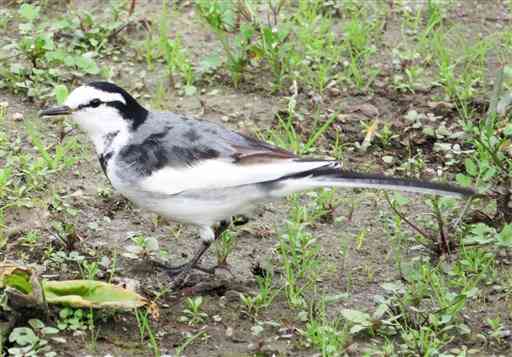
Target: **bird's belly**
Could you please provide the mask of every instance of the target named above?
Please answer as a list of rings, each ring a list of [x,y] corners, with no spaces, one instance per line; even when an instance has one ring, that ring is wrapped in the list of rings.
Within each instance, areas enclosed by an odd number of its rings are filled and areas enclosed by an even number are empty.
[[[238,187],[227,189],[203,190],[190,191],[172,195],[145,192],[134,190],[120,190],[123,195],[140,207],[161,215],[175,222],[209,226],[238,214],[247,212],[252,206],[262,200],[262,196],[257,187]]]

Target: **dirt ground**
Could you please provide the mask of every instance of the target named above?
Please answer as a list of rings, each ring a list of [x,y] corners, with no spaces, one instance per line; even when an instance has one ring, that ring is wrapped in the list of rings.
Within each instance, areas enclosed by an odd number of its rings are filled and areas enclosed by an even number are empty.
[[[290,207],[287,199],[256,208],[250,215],[248,224],[233,228],[237,246],[228,258],[231,271],[219,270],[215,276],[197,273],[192,276],[189,286],[179,291],[168,291],[169,278],[147,261],[123,256],[133,233],[159,238],[160,249],[167,251],[169,262],[180,263],[190,257],[200,241],[194,228],[168,222],[142,211],[111,190],[108,180],[103,175],[91,144],[83,134],[76,131],[71,134],[81,145],[78,162],[72,169],[53,177],[34,207],[7,209],[5,218],[9,239],[7,246],[0,254],[3,259],[22,261],[41,271],[44,277],[79,278],[79,271],[71,264],[57,265],[44,258],[49,246],[58,249],[59,243],[50,232],[50,222],[62,214],[51,210],[50,203],[57,194],[67,207],[78,212],[72,219],[80,238],[79,251],[86,256],[116,258],[118,265],[114,280],[130,279],[136,281],[140,293],[158,303],[160,316],[152,322],[162,355],[175,355],[176,348],[193,335],[204,332],[185,349],[185,356],[319,356],[312,347],[303,345],[300,332],[304,327],[282,293],[270,305],[258,313],[257,321],[245,313],[239,295],[256,293],[258,289],[253,267],[260,265],[273,270],[276,284],[282,284],[283,272],[277,251],[279,236],[284,230]],[[319,108],[322,113],[339,112],[337,119],[319,141],[315,156],[328,156],[338,130],[347,146],[343,156],[344,167],[360,170],[404,174],[397,170],[400,162],[408,158],[411,145],[425,153],[424,177],[432,177],[441,169],[453,176],[461,166],[444,167],[442,154],[433,150],[434,141],[405,133],[404,115],[413,110],[442,116],[449,127],[457,128],[455,108],[441,104],[436,87],[412,94],[399,92],[383,84],[370,94],[360,90],[340,88],[339,94],[322,96]],[[396,265],[394,248],[387,237],[386,220],[392,213],[379,192],[342,190],[335,194],[340,203],[335,210],[333,222],[318,221],[308,228],[320,243],[319,260],[321,264],[318,287],[327,296],[346,295],[328,308],[333,318],[344,308],[372,311],[376,305],[375,298],[387,293],[381,284],[400,281],[401,274]],[[143,39],[144,31],[136,27],[123,34],[116,61],[101,63],[113,67],[115,82],[137,95],[144,104],[221,123],[231,128],[255,135],[276,127],[276,114],[286,109],[288,93],[271,94],[263,74],[249,73],[239,88],[234,89],[221,74],[199,84],[199,95],[183,96],[171,88],[166,88],[165,100],[156,102],[154,94],[163,82],[159,67],[150,72],[128,42]],[[92,351],[90,335],[82,331],[64,333],[66,343],[50,342],[59,356],[151,356],[148,339],[141,344],[135,316],[128,312],[100,312],[97,324],[98,336]],[[198,18],[191,1],[180,2],[172,16],[171,34],[178,29],[191,55],[192,62],[221,46]],[[58,140],[60,123],[38,120],[37,111],[51,100],[31,102],[0,88],[0,102],[8,101],[7,125],[13,137],[24,132],[24,122],[34,122],[44,134],[48,143]],[[501,2],[466,1],[474,5],[454,8],[453,14],[470,37],[510,25]],[[364,140],[360,122],[371,120],[374,110],[401,135],[394,145],[385,148],[373,147],[361,153],[352,144]],[[497,314],[508,305],[496,304],[496,298],[489,286],[490,295],[471,308],[464,318],[469,326],[484,329],[481,317],[495,310]],[[194,326],[179,321],[187,296],[203,296],[203,311],[209,316],[206,323]],[[391,20],[383,36],[387,42],[380,52],[381,73],[378,80],[384,81],[391,68],[391,52],[400,35],[398,25]],[[380,337],[353,337],[346,353],[357,357],[384,342]],[[453,341],[453,348],[476,346],[477,355],[506,355],[510,353],[483,346],[476,337],[465,341]],[[137,3],[135,18],[145,19],[160,10],[161,0]],[[305,117],[312,117],[313,98],[306,93],[299,93],[298,106]],[[19,243],[18,239],[31,230],[40,230],[43,239],[30,248]],[[414,218],[427,210],[423,196],[407,195],[412,200],[409,209]],[[413,260],[425,253],[412,247],[404,252],[403,260]],[[77,8],[100,8],[99,1],[74,1]],[[213,249],[203,263],[214,266],[215,256]],[[19,149],[34,153],[27,141],[16,145]],[[14,113],[23,113],[24,121],[11,120]],[[474,108],[485,112],[482,103],[475,101]],[[300,199],[306,206],[310,197],[305,193]],[[351,253],[344,256],[339,252],[342,245]],[[396,159],[392,164],[384,162],[385,155]],[[495,70],[490,60],[488,71],[491,77]],[[365,232],[364,242],[358,242],[361,232]],[[255,334],[255,326],[262,326],[262,332]],[[504,320],[511,323],[509,312]]]

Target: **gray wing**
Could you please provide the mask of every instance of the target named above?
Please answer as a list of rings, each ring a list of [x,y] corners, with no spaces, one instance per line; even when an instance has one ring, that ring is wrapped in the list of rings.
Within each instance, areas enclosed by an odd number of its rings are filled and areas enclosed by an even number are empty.
[[[367,174],[353,173],[341,170],[339,162],[327,160],[309,160],[301,159],[289,152],[274,146],[229,130],[210,122],[193,120],[162,113],[160,117],[154,117],[144,123],[136,133],[132,143],[121,150],[118,156],[126,164],[119,167],[126,169],[127,180],[137,177],[132,183],[138,190],[152,194],[171,195],[187,192],[222,189],[252,185],[259,187],[267,187],[261,197],[267,195],[278,197],[294,192],[323,186],[350,187],[368,187],[426,193],[431,193],[463,196],[472,195],[473,191],[440,184]]]
[[[242,165],[267,162],[275,160],[297,158],[293,153],[264,142],[230,130],[212,122],[197,120],[169,113],[152,113],[150,118],[142,125],[136,133],[131,144],[122,148],[119,154],[119,160],[142,176],[149,176],[154,172],[165,167],[179,168],[193,165],[199,161],[218,158],[230,160],[234,163]]]

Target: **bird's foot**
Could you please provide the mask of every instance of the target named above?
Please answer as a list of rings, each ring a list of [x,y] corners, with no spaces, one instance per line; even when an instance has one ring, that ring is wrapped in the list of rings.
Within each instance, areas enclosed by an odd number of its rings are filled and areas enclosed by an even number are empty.
[[[197,264],[190,262],[181,265],[175,266],[171,266],[161,262],[157,261],[153,261],[153,264],[160,268],[164,271],[172,278],[176,277],[183,274],[189,274],[193,270],[197,270],[209,274],[215,274],[215,268],[205,268]]]
[[[207,268],[191,262],[176,266],[171,266],[161,262],[157,261],[153,261],[153,264],[161,269],[173,280],[172,284],[172,288],[176,289],[184,287],[186,285],[192,271],[195,270],[211,275],[215,275],[217,270],[223,270],[227,272],[233,277],[233,273],[231,267],[228,263],[224,262],[214,266]]]
[[[214,272],[217,270],[223,270],[227,272],[232,276],[234,276],[234,275],[231,269],[231,265],[224,260],[224,261],[219,263],[215,266],[211,268],[210,269]]]

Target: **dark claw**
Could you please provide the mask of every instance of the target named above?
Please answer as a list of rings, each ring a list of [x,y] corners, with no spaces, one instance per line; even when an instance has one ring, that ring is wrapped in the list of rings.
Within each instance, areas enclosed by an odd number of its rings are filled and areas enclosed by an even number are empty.
[[[170,266],[158,261],[153,261],[154,265],[155,265],[163,270],[167,273],[169,277],[173,278],[183,274],[184,275],[190,273],[191,270],[197,270],[209,274],[215,274],[215,267],[211,268],[207,268],[197,265],[192,265],[191,262],[176,266]]]
[[[169,266],[161,262],[154,261],[155,264],[166,272],[174,281],[172,285],[173,288],[182,287],[188,278],[191,270],[198,270],[204,273],[214,274],[216,269],[221,267],[217,266],[212,268],[204,268],[199,265],[200,260],[211,244],[211,241],[203,241],[201,246],[194,254],[193,258],[188,262],[182,265],[176,266]],[[218,226],[214,227],[215,239],[217,239],[229,226],[229,222],[225,221],[221,221]]]
[[[184,272],[188,272],[191,270],[190,263],[186,263],[181,265],[173,266],[168,265],[162,262],[154,260],[152,260],[152,264],[166,272],[170,277],[174,277]]]
[[[234,226],[239,226],[247,224],[250,220],[248,216],[242,215],[232,216],[232,222]]]
[[[195,265],[194,267],[193,265],[191,269],[194,269],[202,272],[207,274],[214,275],[217,267],[206,268],[198,265]]]
[[[227,271],[232,276],[234,276],[233,272],[231,270],[231,265],[225,262],[220,264],[219,264],[211,268],[213,271],[214,272],[216,271],[214,270],[221,269]]]

